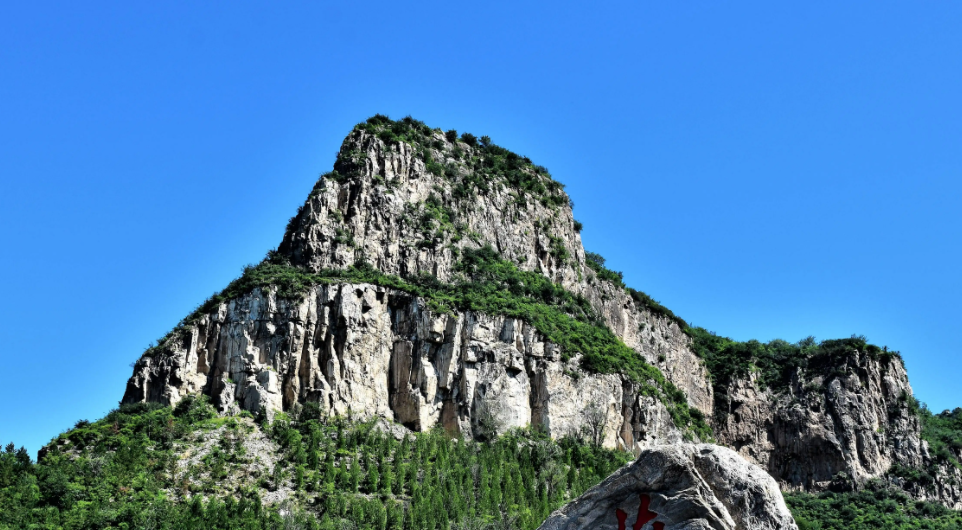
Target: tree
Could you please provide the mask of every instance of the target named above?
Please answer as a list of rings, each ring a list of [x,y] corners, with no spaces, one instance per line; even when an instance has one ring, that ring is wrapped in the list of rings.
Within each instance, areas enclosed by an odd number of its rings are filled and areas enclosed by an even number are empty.
[[[484,399],[483,395],[475,399],[476,405],[475,414],[476,426],[482,438],[489,441],[497,438],[505,429],[504,409],[502,401],[494,399]]]
[[[604,440],[604,430],[608,421],[608,407],[596,400],[592,400],[582,411],[583,427],[582,425],[583,434],[588,442],[596,446],[600,446]]]

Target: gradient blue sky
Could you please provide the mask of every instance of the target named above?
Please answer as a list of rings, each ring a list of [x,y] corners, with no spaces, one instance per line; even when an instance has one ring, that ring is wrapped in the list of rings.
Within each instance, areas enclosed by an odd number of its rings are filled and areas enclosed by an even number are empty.
[[[377,112],[399,118],[409,114],[433,126],[485,135],[549,168],[573,196],[586,247],[607,257],[610,267],[691,322],[738,339],[866,337],[903,352],[916,394],[934,410],[962,405],[960,351],[962,215],[962,4],[955,2],[872,2],[538,2],[368,2],[333,8],[322,3],[283,3],[3,2],[0,30],[0,275],[4,278],[0,323],[0,444],[12,440],[34,451],[80,418],[97,419],[118,403],[133,359],[199,303],[279,243],[285,225],[321,173],[330,169],[342,138],[354,124]]]

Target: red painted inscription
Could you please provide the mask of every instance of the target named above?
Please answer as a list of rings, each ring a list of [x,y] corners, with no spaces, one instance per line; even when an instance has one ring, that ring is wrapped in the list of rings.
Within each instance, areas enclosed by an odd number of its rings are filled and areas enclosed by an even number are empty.
[[[650,497],[646,494],[640,494],[640,503],[638,516],[631,530],[641,530],[644,525],[656,518],[658,514],[649,510],[650,502]],[[616,515],[618,522],[618,530],[627,530],[626,525],[627,513],[620,509],[616,509]],[[664,523],[656,521],[653,525],[654,530],[664,530]]]

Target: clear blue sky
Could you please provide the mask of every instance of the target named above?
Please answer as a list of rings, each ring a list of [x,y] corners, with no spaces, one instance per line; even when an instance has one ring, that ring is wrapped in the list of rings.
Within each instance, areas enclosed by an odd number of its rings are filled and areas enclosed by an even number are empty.
[[[956,2],[871,2],[611,2],[351,3],[350,7],[267,3],[5,2],[0,20],[0,268],[3,280],[0,320],[0,444],[12,440],[34,451],[80,418],[100,418],[121,399],[133,359],[192,309],[279,243],[286,223],[320,174],[330,169],[341,140],[354,124],[379,111],[397,118],[410,114],[434,126],[489,135],[496,143],[529,156],[569,187],[587,248],[600,253],[635,286],[694,323],[738,339],[866,337],[903,352],[916,394],[934,410],[962,405],[959,260],[962,254],[962,6]]]

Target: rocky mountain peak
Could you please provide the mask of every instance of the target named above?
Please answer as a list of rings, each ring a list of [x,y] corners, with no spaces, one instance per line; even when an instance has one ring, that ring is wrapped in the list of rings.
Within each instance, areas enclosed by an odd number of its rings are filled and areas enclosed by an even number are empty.
[[[309,404],[333,416],[386,419],[418,432],[441,426],[451,434],[484,440],[516,427],[531,427],[556,438],[574,435],[607,447],[633,451],[686,439],[721,442],[762,467],[787,489],[822,490],[838,482],[857,485],[884,476],[891,469],[915,469],[927,461],[905,368],[898,356],[858,341],[740,343],[691,327],[645,294],[629,288],[599,257],[584,251],[568,195],[544,168],[483,138],[439,131],[410,118],[394,121],[377,115],[354,128],[342,143],[333,171],[322,176],[289,224],[280,247],[198,308],[136,363],[122,401],[175,404],[188,395],[205,394],[221,413],[287,411]],[[913,493],[957,506],[962,493],[937,481],[941,490]]]
[[[355,127],[342,144],[333,171],[321,176],[308,199],[291,221],[278,252],[294,264],[313,270],[344,268],[363,260],[383,272],[403,277],[428,273],[445,282],[451,278],[453,266],[463,249],[488,245],[523,270],[536,271],[570,289],[583,282],[586,269],[584,252],[567,194],[542,166],[492,143],[487,137],[476,139],[473,135],[445,133],[410,118],[394,122],[378,115]]]

